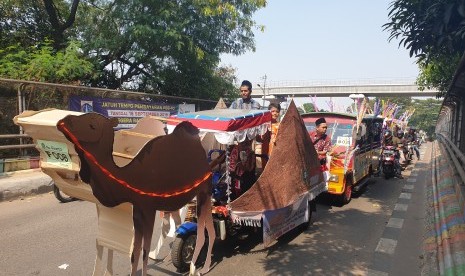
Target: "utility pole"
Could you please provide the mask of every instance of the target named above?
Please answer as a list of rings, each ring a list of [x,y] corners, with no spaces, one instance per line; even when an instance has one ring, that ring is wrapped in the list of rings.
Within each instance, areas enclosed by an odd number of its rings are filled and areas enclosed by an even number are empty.
[[[263,92],[263,95],[262,106],[263,108],[265,104],[265,100],[266,92],[265,94],[266,88],[266,84],[267,76],[266,74],[260,79],[263,79],[263,87],[259,86],[261,85],[259,84],[256,85],[261,88]]]

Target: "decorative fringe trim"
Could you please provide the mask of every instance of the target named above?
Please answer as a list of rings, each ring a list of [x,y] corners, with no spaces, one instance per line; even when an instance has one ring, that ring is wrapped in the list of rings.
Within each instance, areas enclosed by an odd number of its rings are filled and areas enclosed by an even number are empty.
[[[257,227],[261,227],[261,219],[256,219],[248,217],[241,217],[235,216],[234,220],[232,221],[236,224],[247,226]]]

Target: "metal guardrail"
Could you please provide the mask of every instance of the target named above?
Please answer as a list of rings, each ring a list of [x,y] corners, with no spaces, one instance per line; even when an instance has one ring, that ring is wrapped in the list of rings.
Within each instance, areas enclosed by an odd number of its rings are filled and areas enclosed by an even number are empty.
[[[463,169],[465,166],[465,155],[460,150],[448,137],[441,133],[437,133],[437,137],[440,142],[444,145],[450,156],[452,160],[456,170],[459,174],[462,180],[461,185],[465,185],[465,170]]]
[[[0,145],[0,150],[17,149],[31,148],[35,148],[36,145],[34,144],[21,144],[17,145]],[[26,138],[30,138],[30,136],[26,134],[7,134],[3,135],[0,135],[0,139],[12,139],[16,138],[19,139]]]

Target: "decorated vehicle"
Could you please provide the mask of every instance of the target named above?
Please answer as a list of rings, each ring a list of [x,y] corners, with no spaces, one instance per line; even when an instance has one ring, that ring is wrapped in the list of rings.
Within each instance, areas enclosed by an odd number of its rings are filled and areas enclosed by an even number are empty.
[[[347,204],[351,199],[353,191],[358,191],[366,184],[369,177],[373,174],[378,172],[380,168],[379,158],[381,153],[382,129],[383,119],[379,117],[375,117],[371,115],[366,115],[357,121],[357,116],[349,114],[326,112],[316,112],[302,115],[304,122],[309,133],[315,129],[315,121],[319,118],[325,118],[328,126],[327,133],[331,140],[332,148],[327,157],[327,165],[329,173],[328,182],[328,193],[336,195],[342,204]]]
[[[211,172],[198,133],[198,129],[188,123],[181,124],[169,135],[165,135],[164,124],[156,118],[146,117],[140,119],[134,129],[114,131],[117,121],[96,113],[84,113],[53,109],[37,111],[26,111],[14,118],[15,123],[21,126],[27,134],[32,137],[40,153],[40,168],[52,178],[59,189],[71,197],[95,203],[97,211],[96,258],[93,276],[113,274],[113,251],[127,256],[127,263],[131,265],[131,275],[138,275],[138,264],[142,251],[149,252],[154,224],[156,210],[169,211],[177,211],[196,196],[198,208],[204,210],[200,219],[204,221],[198,229],[206,229],[213,238],[213,223],[211,217]],[[148,254],[143,253],[142,258],[142,276],[147,274]],[[203,268],[207,271],[210,267],[212,242]],[[108,250],[108,258],[103,258],[104,249]]]
[[[262,232],[264,246],[268,246],[276,239],[300,225],[305,226],[309,224],[315,197],[326,190],[323,174],[319,169],[319,162],[315,150],[308,135],[304,124],[293,101],[280,124],[273,151],[262,173],[251,187],[236,199],[231,198],[232,194],[231,177],[227,171],[219,174],[223,176],[219,181],[214,181],[213,192],[214,205],[212,210],[216,233],[216,237],[223,240],[240,232],[244,226],[253,227]],[[226,150],[226,165],[229,161],[230,147],[247,139],[253,139],[258,135],[262,135],[269,129],[271,118],[269,111],[257,110],[246,110],[220,109],[183,114],[172,117],[168,124],[168,131],[181,122],[188,121],[199,128],[205,137],[210,137],[210,143],[203,142],[205,149],[209,152],[219,145],[223,145],[222,150]],[[197,223],[195,218],[186,222],[177,229],[177,235],[171,253],[173,264],[180,270],[186,270],[193,255]]]

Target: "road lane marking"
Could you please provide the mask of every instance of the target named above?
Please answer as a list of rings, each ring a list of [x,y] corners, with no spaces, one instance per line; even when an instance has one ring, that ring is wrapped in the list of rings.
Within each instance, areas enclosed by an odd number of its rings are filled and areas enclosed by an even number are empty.
[[[403,189],[408,190],[413,190],[414,189],[414,185],[410,184],[405,184],[403,188]]]
[[[412,194],[410,193],[401,193],[399,197],[399,198],[404,199],[411,199]]]
[[[365,275],[370,276],[388,276],[389,274],[384,272],[370,269],[368,269],[367,272],[367,274]]]
[[[418,176],[418,173],[417,172],[413,172],[409,175],[412,176]]]
[[[394,254],[397,243],[397,240],[390,239],[384,238],[380,238],[380,240],[375,250],[376,251],[382,253],[390,254],[390,255]]]
[[[407,211],[408,207],[408,204],[403,204],[397,203],[394,208],[395,211]]]
[[[399,229],[403,227],[404,219],[396,218],[390,218],[386,226],[387,227],[397,228]]]
[[[409,178],[408,177],[407,182],[415,182],[418,180],[415,178]]]

